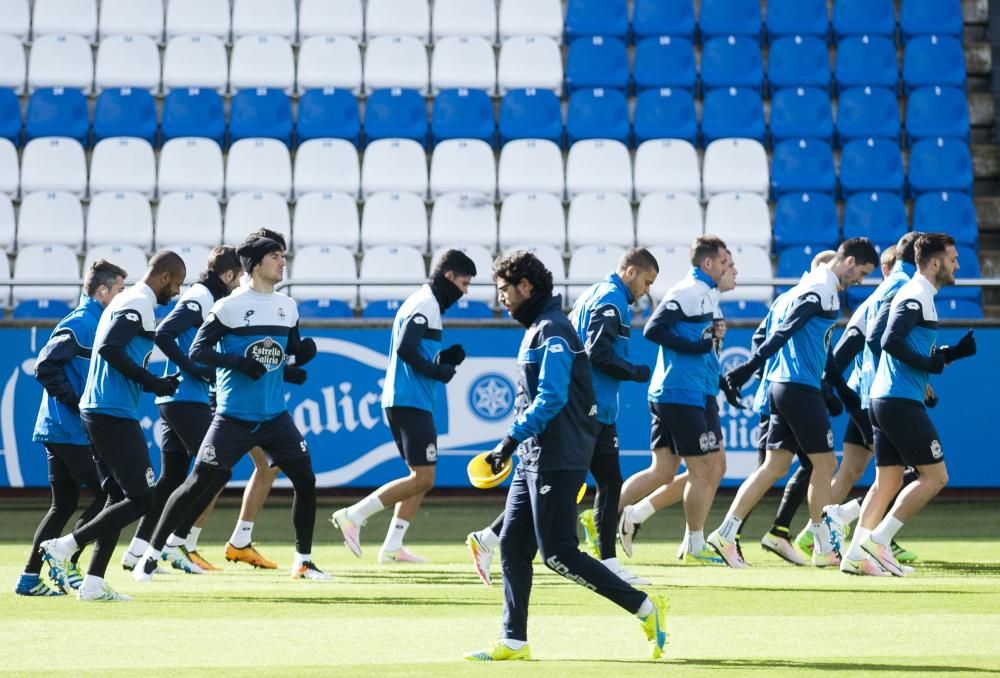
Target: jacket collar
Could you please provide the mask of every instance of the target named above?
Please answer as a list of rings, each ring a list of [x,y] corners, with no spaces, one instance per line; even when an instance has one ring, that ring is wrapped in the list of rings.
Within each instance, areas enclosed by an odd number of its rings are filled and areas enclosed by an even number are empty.
[[[690,274],[693,279],[704,283],[711,289],[717,287],[716,283],[698,267],[692,267]]]
[[[80,298],[80,302],[78,306],[99,319],[103,312],[104,308],[103,304],[95,298],[82,294]]]
[[[922,274],[918,272],[910,279],[914,281],[932,297],[938,293],[938,288]]]
[[[629,289],[622,280],[620,276],[616,272],[612,272],[607,276],[606,281],[610,283],[620,290],[624,295],[628,304],[631,305],[635,301]]]

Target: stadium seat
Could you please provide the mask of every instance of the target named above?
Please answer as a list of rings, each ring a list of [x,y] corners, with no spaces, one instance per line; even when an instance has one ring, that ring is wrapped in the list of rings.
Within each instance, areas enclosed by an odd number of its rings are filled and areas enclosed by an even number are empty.
[[[565,188],[563,158],[560,149],[555,143],[545,140],[525,139],[512,141],[504,145],[501,151],[498,163],[498,189],[501,200],[512,193],[525,192],[549,193],[562,197]]]
[[[909,230],[905,207],[901,197],[897,194],[872,192],[874,193],[859,193],[851,196],[845,201],[843,223],[843,238],[867,237],[874,243],[882,248],[895,243]]]
[[[778,199],[775,207],[773,231],[774,249],[780,251],[788,247],[797,246],[814,245],[822,249],[835,246],[840,240],[840,228],[836,204],[832,195],[824,193],[787,193]]]
[[[798,87],[779,90],[773,94],[771,101],[770,131],[773,142],[777,143],[789,139],[815,139],[828,143],[832,142],[834,127],[833,116],[828,93],[819,89]]]
[[[769,177],[767,155],[762,145],[752,139],[726,138],[709,144],[705,151],[703,170],[703,188],[706,199],[718,193],[731,192],[745,192],[766,195],[769,187]]]
[[[32,21],[33,33],[35,37],[51,34],[68,34],[81,36],[90,42],[95,42],[97,35],[98,11],[97,0],[34,0]]]
[[[28,62],[28,86],[31,91],[40,88],[77,88],[87,95],[91,92],[93,81],[93,58],[89,41],[78,35],[61,35],[50,34],[38,37],[33,41]]]
[[[31,16],[29,0],[4,0],[3,5],[3,11],[0,15],[0,34],[14,37],[20,42],[26,42],[29,38],[30,20]]]
[[[193,245],[183,244],[172,248],[184,261],[186,266],[186,275],[184,283],[188,285],[198,281],[199,276],[204,267],[211,250],[207,247],[199,245]],[[157,306],[154,312],[158,314],[164,313],[163,318],[172,309],[172,305],[176,302],[172,302],[166,306]]]
[[[726,138],[744,138],[763,142],[765,137],[765,126],[762,100],[759,93],[753,90],[744,88],[729,88],[709,91],[705,96],[702,118],[702,134],[706,145],[716,140]]]
[[[788,247],[780,251],[777,261],[775,277],[784,278],[793,278],[797,279],[810,270],[813,257],[821,252],[825,247],[806,245]],[[777,286],[775,293],[780,294],[791,286]],[[738,270],[742,276],[743,272],[737,263]]]
[[[911,144],[921,139],[939,137],[950,137],[967,141],[970,133],[970,117],[968,101],[963,90],[955,88],[934,86],[915,89],[910,92],[906,104],[906,141]]]
[[[582,37],[574,40],[569,47],[566,66],[566,83],[569,90],[573,91],[583,88],[613,88],[625,91],[629,86],[629,61],[625,43],[617,38],[596,35],[589,37]]]
[[[506,93],[501,102],[499,113],[499,135],[501,147],[516,139],[538,139],[547,140],[561,145],[563,134],[563,124],[559,98],[550,90],[531,88],[529,89],[515,89]]]
[[[561,251],[565,250],[566,233],[565,216],[561,200],[554,195],[547,193],[520,192],[509,195],[501,204],[498,229],[500,250],[504,250],[527,243],[534,243],[553,247]]]
[[[944,230],[954,237],[958,244],[975,246],[978,239],[978,225],[976,208],[971,197],[967,193],[942,191],[924,193],[915,200],[913,208],[913,230],[920,232],[932,232]]]
[[[428,124],[426,106],[423,96],[416,89],[402,89],[394,88],[374,91],[369,96],[366,104],[364,125],[367,143],[380,139],[397,138],[410,139],[424,146],[427,142]]]
[[[430,175],[430,194],[434,197],[447,193],[476,193],[486,196],[492,200],[496,192],[496,166],[492,146],[480,140],[468,139],[456,139],[442,142],[435,147],[431,160]]]
[[[982,306],[978,301],[971,299],[943,299],[936,304],[937,313],[940,319],[980,319],[984,317]]]
[[[573,280],[592,281],[585,285],[572,285],[568,286],[564,303],[571,305],[587,288],[594,281],[601,280],[606,277],[609,272],[615,270],[618,262],[624,253],[626,248],[616,245],[594,244],[580,247],[573,251],[570,258],[567,278]]]
[[[431,119],[431,142],[435,145],[449,139],[477,139],[488,143],[491,147],[495,144],[496,126],[494,119],[493,102],[485,91],[468,89],[444,89],[434,98]]]
[[[835,70],[835,79],[839,89],[868,86],[894,89],[898,86],[899,74],[895,46],[892,41],[884,37],[864,35],[845,38],[839,43],[836,55]]]
[[[449,193],[440,196],[435,200],[430,221],[430,246],[432,250],[445,246],[450,246],[465,243],[479,245],[492,251],[496,248],[497,236],[497,216],[492,197],[488,198],[481,194]]]
[[[406,88],[424,92],[428,90],[429,76],[426,48],[422,41],[410,36],[381,36],[369,40],[364,57],[364,88],[368,92],[386,88]]]
[[[76,252],[71,248],[57,244],[37,244],[24,247],[19,250],[12,277],[14,281],[32,279],[63,280],[79,278],[80,270]],[[11,291],[15,305],[29,300],[51,300],[63,303],[53,305],[46,317],[61,317],[69,313],[68,302],[75,302],[80,290],[79,284],[63,286],[14,286]],[[41,304],[22,311],[29,317],[40,317],[38,312],[46,310],[47,304]],[[23,317],[15,308],[14,317]],[[54,315],[62,312],[62,316]]]
[[[473,278],[468,294],[449,309],[448,316],[454,318],[487,318],[493,315],[490,306],[496,302],[496,290],[491,277],[493,258],[492,251],[478,245],[466,244],[455,244],[448,247],[441,247],[434,251],[431,260],[431,271],[435,268],[440,259],[448,249],[456,249],[463,252],[472,259],[476,266],[477,274]]]
[[[95,193],[90,202],[87,216],[86,245],[88,249],[95,245],[110,244],[121,244],[132,245],[149,252],[153,237],[153,224],[152,213],[148,198],[139,193],[128,191],[112,192]]]
[[[876,266],[870,275],[864,278],[861,284],[848,287],[841,296],[842,298],[842,305],[846,300],[846,305],[847,309],[853,310],[858,308],[872,292],[875,288],[883,279],[882,273],[880,267]],[[875,246],[877,252],[881,252],[882,246],[876,243]]]
[[[16,197],[18,193],[20,174],[19,162],[17,150],[13,143],[7,139],[0,139],[0,194]],[[0,241],[0,248],[5,246]]]
[[[683,140],[693,144],[698,140],[698,123],[694,99],[689,91],[681,89],[660,88],[647,90],[640,93],[635,102],[634,125],[635,143],[640,145],[649,140],[670,139]]]
[[[381,192],[371,194],[366,198],[361,219],[361,243],[363,249],[380,245],[405,245],[414,247],[423,252],[427,250],[428,234],[428,217],[422,196],[406,192]]]
[[[496,42],[497,32],[497,10],[495,0],[434,0],[432,8],[432,38],[436,42],[445,37],[474,36],[483,37],[491,43]]]
[[[414,193],[422,197],[427,194],[428,180],[427,157],[423,147],[415,141],[404,139],[383,139],[371,143],[367,146],[362,163],[361,183],[363,196],[367,196],[377,192],[393,191]]]
[[[153,148],[147,140],[134,137],[111,137],[98,142],[93,149],[90,165],[90,189],[92,194],[108,191],[127,191],[136,192],[149,199],[154,196],[156,185],[156,163]]]
[[[216,197],[204,192],[175,192],[161,195],[157,208],[155,236],[156,248],[173,247],[181,244],[214,247],[222,241],[222,219],[220,207]]]
[[[286,197],[270,192],[245,191],[229,195],[226,205],[223,226],[223,243],[236,246],[243,242],[248,234],[263,225],[280,233],[291,233],[291,224]]]
[[[362,67],[361,52],[357,42],[347,36],[314,36],[304,39],[299,47],[297,66],[297,91],[301,93],[307,90],[321,88],[339,88],[349,90],[355,94],[360,93],[362,82]]]
[[[639,204],[636,227],[636,243],[643,247],[655,245],[674,245],[683,246],[690,245],[693,240],[704,233],[702,209],[697,197],[689,193],[654,192],[644,196]]]
[[[299,38],[303,41],[310,37],[323,36],[346,36],[360,43],[364,35],[363,24],[363,7],[362,0],[340,0],[334,3],[327,0],[299,0],[298,25]]]
[[[74,139],[84,146],[88,144],[89,130],[90,124],[86,97],[77,89],[56,87],[36,90],[29,99],[25,118],[25,135],[27,141],[43,137],[61,136]]]
[[[738,284],[736,289],[721,295],[724,317],[750,317],[761,318],[767,313],[767,309],[772,299],[772,287],[767,285],[750,285]],[[749,279],[772,278],[771,261],[767,248],[753,245],[733,244],[727,242],[740,278]]]
[[[926,35],[949,35],[957,38],[961,38],[964,26],[964,21],[962,11],[961,0],[906,0],[901,6],[899,25],[903,38],[907,40],[915,36]]]
[[[177,88],[199,88],[212,89],[222,93],[226,93],[229,71],[225,45],[219,38],[208,35],[180,35],[169,39],[164,52],[162,85],[165,94]]]
[[[776,39],[769,45],[767,80],[772,91],[792,87],[813,87],[828,90],[831,80],[830,60],[826,41],[817,37],[795,35]]]
[[[384,36],[403,36],[414,37],[426,43],[430,40],[430,12],[427,0],[367,0],[366,5],[365,30],[369,39]]]
[[[357,204],[353,195],[337,192],[314,192],[300,195],[296,202],[292,230],[294,248],[297,254],[303,247],[315,245],[339,245],[357,251],[360,240],[360,224]]]
[[[982,277],[976,249],[970,247],[957,245],[959,264],[960,268],[956,274],[956,279],[969,279]],[[981,300],[981,287],[949,285],[941,289],[937,296],[938,304],[943,305],[942,301],[956,299],[969,300],[979,304]]]
[[[65,191],[45,191],[29,192],[25,189],[19,212],[17,240],[19,250],[27,245],[42,244],[57,244],[67,246],[78,252],[82,249],[84,234],[84,218],[83,209],[78,197]]]
[[[470,36],[441,38],[435,45],[432,56],[430,70],[431,90],[434,94],[443,89],[465,88],[483,90],[491,94],[496,89],[496,62],[492,43],[482,37]]]
[[[698,156],[694,147],[687,141],[676,139],[657,139],[644,142],[636,149],[634,163],[634,188],[636,196],[640,199],[647,194],[657,192],[685,192],[697,196],[701,195],[701,175]]]
[[[900,135],[900,112],[895,92],[882,88],[866,87],[844,89],[838,98],[837,131],[841,143],[858,138],[881,137],[898,142]]]
[[[361,127],[358,103],[351,91],[332,89],[309,89],[299,98],[296,137],[300,144],[308,140],[329,138],[346,139],[356,146],[360,144]]]
[[[771,299],[769,298],[765,301],[739,300],[733,300],[728,297],[736,292],[726,292],[721,298],[719,306],[721,317],[731,319],[762,319],[768,312]],[[766,287],[765,290],[770,290],[770,287]]]
[[[699,21],[700,32],[704,39],[710,39],[717,36],[736,35],[749,36],[755,38],[759,36],[761,31],[761,3],[757,0],[702,0]]]
[[[682,272],[687,272],[691,267],[689,247],[690,243],[673,246],[667,245],[651,246],[647,248],[656,259],[660,270],[664,272],[673,271],[676,275],[659,275],[649,291],[654,305],[659,301],[670,287],[677,282],[678,276]]]
[[[501,96],[509,90],[531,88],[552,90],[557,94],[561,93],[563,78],[562,58],[557,41],[546,36],[512,36],[503,42],[500,49],[498,63],[498,86]]]
[[[528,251],[535,255],[552,274],[554,280],[561,280],[565,278],[566,272],[566,268],[562,253],[552,246],[533,243],[522,243],[517,246],[504,251],[504,255],[509,254],[516,250],[521,250]],[[557,285],[552,292],[555,294],[565,294],[565,287]]]
[[[102,0],[99,19],[99,33],[103,40],[106,36],[121,35],[147,36],[157,42],[162,41],[164,30],[164,0]]]
[[[0,87],[12,89],[17,95],[24,91],[26,76],[26,60],[24,47],[20,39],[13,36],[0,34]]]
[[[133,284],[142,278],[148,264],[148,259],[143,249],[133,245],[118,243],[109,243],[88,248],[84,262],[83,272],[87,272],[93,263],[101,259],[109,261],[123,268],[128,274],[125,280],[125,284]]]
[[[228,152],[226,167],[226,192],[230,196],[240,192],[249,191],[273,192],[283,196],[286,200],[291,196],[292,182],[292,171],[288,148],[276,140],[263,138],[249,138],[234,142]]]
[[[833,194],[836,190],[836,176],[832,149],[826,142],[814,139],[785,140],[774,147],[772,160],[771,183],[773,194],[777,197],[785,193],[818,192]]]
[[[592,139],[577,142],[570,148],[566,163],[566,189],[569,199],[580,193],[595,191],[620,193],[629,198],[632,194],[632,167],[628,148],[620,142],[602,139]]]
[[[974,178],[972,159],[969,147],[965,142],[947,138],[923,139],[911,147],[909,163],[909,183],[911,192],[915,195],[929,191],[946,191],[971,192]]]
[[[758,40],[754,37],[729,35],[710,39],[705,42],[702,48],[700,79],[705,90],[721,87],[742,87],[760,90],[763,84],[763,60]]]
[[[263,35],[278,36],[289,41],[295,40],[297,20],[295,0],[233,0],[232,19],[232,31],[234,42],[245,36]]]
[[[514,36],[546,36],[557,41],[561,39],[564,29],[563,10],[561,0],[498,0],[498,27],[501,44]]]
[[[230,141],[234,143],[242,139],[257,138],[275,139],[290,147],[293,126],[291,101],[288,96],[279,89],[258,88],[239,91],[231,100],[229,123]]]
[[[846,196],[859,192],[883,191],[902,193],[904,182],[902,160],[898,143],[882,139],[856,139],[842,146],[840,165],[840,181],[842,193]]]
[[[965,54],[961,42],[953,37],[932,35],[915,37],[906,44],[903,59],[903,79],[907,91],[918,87],[933,86],[964,88],[966,80]]]
[[[661,0],[634,0],[633,7],[632,30],[637,42],[643,39],[651,37],[668,36],[692,40],[695,32],[695,16],[692,2],[665,2]]]
[[[152,144],[157,143],[157,116],[156,103],[149,91],[127,88],[105,90],[101,93],[96,102],[93,125],[93,134],[95,143],[107,138],[121,136],[141,138]],[[220,100],[219,105],[220,122],[222,109]]]
[[[586,245],[607,244],[621,245],[627,248],[633,247],[635,243],[635,231],[631,206],[628,199],[621,194],[609,192],[586,192],[574,196],[570,203],[567,218],[567,242],[570,250]]]
[[[5,253],[13,248],[15,240],[16,223],[13,202],[7,193],[0,192],[0,247]],[[0,256],[0,259],[5,259],[5,256]],[[2,277],[2,271],[0,271],[0,277]],[[0,303],[2,303],[2,297],[0,297]],[[5,294],[0,291],[0,295]]]
[[[140,35],[110,35],[102,38],[98,48],[95,69],[95,90],[99,92],[109,88],[129,87],[148,90],[154,93],[159,91],[161,72],[159,49],[155,40],[151,37]]]
[[[895,10],[893,0],[837,0],[834,4],[832,23],[837,41],[847,36],[863,35],[882,36],[890,39],[894,38],[896,29]]]
[[[625,95],[620,90],[596,88],[578,90],[570,95],[567,112],[566,131],[567,144],[571,146],[581,139],[610,139],[619,141],[627,146],[631,140],[631,126],[629,120],[628,104]]]
[[[800,35],[817,37],[825,42],[829,31],[829,19],[826,0],[767,0],[766,27],[769,39],[773,42],[783,37]]]
[[[694,48],[689,40],[664,35],[642,39],[635,47],[634,81],[636,90],[640,92],[647,89],[668,87],[694,90],[697,80]]]
[[[295,279],[357,279],[356,266],[353,253],[346,248],[327,245],[317,245],[302,248],[298,250],[292,263],[290,281],[294,283]],[[352,317],[357,297],[357,289],[355,285],[304,285],[290,287],[288,292],[297,300],[300,317],[313,318],[335,318]]]
[[[20,186],[24,193],[36,191],[65,191],[82,198],[85,194],[87,187],[87,170],[84,149],[78,141],[65,137],[46,137],[32,140],[27,143],[22,152]]]
[[[160,195],[175,191],[202,191],[212,194],[218,199],[222,195],[224,174],[222,153],[218,144],[211,140],[194,137],[179,137],[165,142],[160,150],[158,172],[158,191]]]
[[[629,33],[628,8],[626,0],[568,0],[565,21],[565,33],[568,43],[580,38],[588,38],[594,36],[605,36],[624,41]]]
[[[719,236],[730,245],[737,244],[759,246],[768,250],[771,242],[771,226],[769,209],[765,198],[757,194],[732,192],[715,195],[708,202],[705,217],[705,232]]]
[[[226,125],[222,99],[217,92],[211,89],[189,88],[182,88],[170,92],[164,99],[163,108],[162,135],[164,142],[181,137],[202,137],[210,139],[221,147],[225,142]],[[95,136],[97,122],[95,116]]]
[[[170,0],[166,4],[165,32],[168,43],[176,36],[185,35],[207,35],[226,41],[230,40],[231,12],[229,0]]]
[[[287,95],[292,93],[295,80],[295,64],[291,44],[284,38],[271,35],[251,35],[238,38],[232,47],[229,79],[231,90],[235,92],[250,88],[271,88],[284,91]]]
[[[404,299],[414,292],[425,282],[427,274],[422,253],[417,249],[412,247],[391,245],[383,245],[366,250],[361,261],[359,280],[363,283],[359,289],[364,317],[392,317]],[[401,283],[396,286],[385,286],[365,285],[364,280],[381,279],[397,280]],[[372,301],[391,302],[395,303],[373,305],[369,308]]]
[[[315,192],[334,192],[345,193],[355,199],[359,194],[360,186],[360,165],[357,151],[353,144],[343,139],[312,139],[299,145],[295,154],[294,167],[294,189],[297,196]]]

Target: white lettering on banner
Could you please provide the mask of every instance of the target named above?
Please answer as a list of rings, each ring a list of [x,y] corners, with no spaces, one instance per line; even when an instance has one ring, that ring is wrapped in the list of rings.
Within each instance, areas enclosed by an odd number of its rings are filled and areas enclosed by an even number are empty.
[[[328,386],[321,389],[324,406],[321,410],[319,403],[306,397],[293,409],[293,417],[297,428],[302,435],[310,434],[320,435],[325,431],[335,434],[342,430],[351,433],[358,429],[359,425],[366,430],[372,430],[382,422],[381,417],[372,414],[372,406],[379,406],[381,394],[374,392],[367,392],[358,400],[357,407],[351,397],[352,383],[342,382],[336,387],[345,395],[336,401],[334,387]]]

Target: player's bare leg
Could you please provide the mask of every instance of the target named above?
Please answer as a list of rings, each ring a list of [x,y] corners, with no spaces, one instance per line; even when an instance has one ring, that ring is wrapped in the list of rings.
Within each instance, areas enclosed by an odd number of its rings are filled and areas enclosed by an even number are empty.
[[[643,470],[629,477],[623,484],[618,508],[619,512],[627,505],[634,503],[650,494],[659,488],[672,482],[680,464],[680,458],[673,454],[671,447],[653,449],[650,466]]]
[[[842,503],[848,494],[861,478],[872,456],[872,452],[869,448],[851,443],[845,443],[843,457],[833,479],[831,487],[832,503]]]

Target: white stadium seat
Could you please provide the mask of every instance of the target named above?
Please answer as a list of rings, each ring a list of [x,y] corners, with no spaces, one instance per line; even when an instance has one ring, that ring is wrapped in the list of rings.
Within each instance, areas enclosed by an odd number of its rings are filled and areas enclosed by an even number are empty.
[[[79,35],[91,42],[96,41],[98,19],[97,0],[34,0],[32,27],[34,37],[52,34],[66,34]]]
[[[660,192],[646,194],[640,202],[637,216],[636,241],[639,246],[664,245],[690,245],[693,240],[704,233],[702,208],[697,198],[692,194],[683,192],[675,193]]]
[[[758,141],[749,139],[719,139],[709,144],[705,151],[703,173],[703,188],[705,197],[709,198],[717,193],[730,192],[743,192],[767,195],[769,188],[769,174],[766,150]]]
[[[303,40],[299,48],[298,58],[297,89],[300,93],[310,89],[332,88],[347,89],[356,94],[360,92],[362,84],[362,63],[360,47],[354,39],[346,36],[313,36]]]
[[[99,30],[102,40],[107,36],[120,34],[148,36],[158,42],[162,40],[164,29],[164,5],[163,0],[102,0],[101,4],[99,22]]]
[[[657,261],[660,273],[650,291],[655,306],[667,291],[692,268],[690,260],[690,243],[674,245],[652,246],[647,248]]]
[[[505,250],[523,243],[533,243],[555,247],[560,251],[565,250],[566,234],[565,213],[560,199],[552,194],[522,192],[509,195],[501,204],[498,231],[500,249]]]
[[[16,148],[10,140],[6,139],[0,139],[0,194],[6,194],[12,197],[17,197],[20,178],[19,162]]]
[[[9,281],[11,277],[9,260],[6,255],[6,252],[0,251],[0,281]],[[0,303],[7,305],[9,303],[11,287],[5,285],[0,287]]]
[[[454,88],[478,89],[493,93],[496,87],[497,76],[496,61],[492,43],[484,38],[475,36],[455,36],[442,38],[435,44],[431,61],[431,91]]]
[[[239,140],[231,145],[228,154],[226,166],[226,190],[228,195],[246,191],[268,191],[277,193],[287,199],[291,196],[292,180],[291,162],[288,149],[282,142],[274,139],[253,138]]]
[[[333,35],[349,37],[360,42],[364,33],[362,0],[338,0],[334,2],[327,0],[300,0],[298,19],[299,38],[304,41],[307,37]]]
[[[165,49],[163,60],[163,88],[164,94],[175,88],[197,87],[216,90],[222,93],[226,92],[228,80],[228,64],[225,45],[218,37],[207,35],[179,35],[169,39]]]
[[[22,152],[21,175],[21,189],[23,193],[38,191],[65,191],[81,197],[86,193],[87,181],[86,157],[82,145],[74,139],[63,137],[44,137],[30,140]]]
[[[591,191],[615,192],[628,196],[632,195],[632,167],[628,149],[622,142],[606,139],[591,139],[574,142],[568,153],[566,165],[566,191],[570,198],[580,193]]]
[[[772,287],[765,285],[744,285],[740,283],[740,278],[749,279],[753,278],[764,279],[770,278],[774,275],[771,266],[770,256],[766,248],[749,245],[729,245],[737,272],[737,285],[735,289],[722,295],[721,300],[726,301],[746,300],[770,303],[772,296]]]
[[[214,36],[228,42],[230,35],[230,5],[229,0],[168,0],[166,10],[166,23],[165,28],[167,41],[178,35],[205,35]]]
[[[562,197],[565,185],[562,152],[554,142],[546,140],[523,139],[511,141],[504,145],[500,154],[498,166],[498,189],[501,199],[512,193],[519,192],[546,192]]]
[[[25,194],[20,207],[17,239],[19,248],[34,244],[55,244],[64,245],[78,252],[82,249],[84,233],[84,219],[82,205],[77,197],[67,192],[42,191]]]
[[[282,90],[289,94],[292,92],[295,80],[295,64],[291,45],[286,38],[273,35],[251,35],[238,38],[233,44],[229,79],[231,90],[235,92],[242,89],[266,87]]]
[[[365,23],[365,29],[369,40],[382,36],[411,36],[428,43],[430,31],[430,11],[426,0],[367,0]]]
[[[290,267],[290,282],[294,283],[294,279],[357,279],[357,265],[352,251],[346,248],[333,245],[314,245],[297,250],[294,260]],[[346,301],[353,307],[356,301],[357,289],[355,285],[303,286],[291,287],[288,293],[298,300],[327,299]]]
[[[33,41],[28,62],[28,85],[31,90],[48,87],[78,88],[88,95],[91,91],[93,80],[93,59],[90,42],[79,35],[51,35],[39,36]]]
[[[158,190],[160,194],[177,191],[203,191],[220,198],[222,194],[224,170],[221,149],[215,141],[198,137],[181,137],[167,141],[160,149],[158,173]]]
[[[252,192],[248,191],[229,195],[226,206],[223,231],[223,243],[236,246],[243,242],[249,233],[261,227],[265,227],[280,233],[290,233],[290,219],[288,205],[285,198],[273,192]]]
[[[375,192],[389,191],[410,192],[423,196],[427,194],[428,180],[427,160],[424,148],[416,141],[405,139],[381,139],[367,145],[362,163],[361,182],[363,195],[367,196]]]
[[[566,276],[566,268],[561,251],[550,245],[537,244],[528,242],[530,243],[520,243],[504,250],[502,254],[506,255],[518,250],[523,250],[528,251],[535,255],[552,274],[554,280],[563,280]],[[554,294],[561,294],[565,296],[566,291],[565,286],[556,285],[554,289]]]
[[[455,243],[447,246],[443,246],[435,250],[432,255],[430,268],[432,272],[442,256],[450,249],[456,249],[463,252],[472,259],[476,267],[476,274],[473,278],[467,296],[468,300],[481,301],[495,305],[497,296],[495,286],[492,280],[492,269],[493,259],[492,250],[480,245],[461,243]]]
[[[30,26],[30,9],[29,0],[0,0],[0,35],[10,35],[21,41],[28,41]]]
[[[482,36],[493,43],[497,36],[497,10],[495,0],[434,0],[433,5],[432,28],[434,40],[452,36]]]
[[[496,191],[496,166],[492,147],[482,140],[464,139],[454,139],[440,142],[434,149],[431,161],[430,178],[430,190],[432,196],[453,192],[480,193],[492,199]]]
[[[93,263],[98,260],[103,259],[124,269],[128,275],[125,280],[126,284],[133,284],[142,278],[148,265],[148,260],[143,250],[133,245],[112,243],[90,247],[86,254],[83,270],[85,275]]]
[[[161,195],[157,208],[155,237],[157,249],[185,244],[213,247],[221,243],[222,233],[222,219],[220,207],[216,197],[206,192],[175,192]]]
[[[643,142],[635,152],[634,171],[634,187],[636,196],[640,199],[648,193],[659,192],[686,192],[697,196],[701,196],[701,175],[697,153],[693,145],[686,141],[674,139],[657,139]]]
[[[634,226],[631,206],[627,198],[621,194],[608,192],[587,192],[575,196],[570,203],[567,219],[567,242],[570,250],[583,245],[611,244],[632,247],[635,242]]]
[[[352,143],[341,139],[311,139],[298,146],[295,157],[294,170],[294,185],[296,196],[314,192],[340,192],[348,194],[353,198],[359,194],[360,186],[360,166],[357,150]]]
[[[392,299],[404,299],[417,290],[426,279],[427,273],[422,252],[411,246],[383,245],[366,250],[361,261],[359,280],[361,281],[360,294],[362,305],[370,301]],[[362,283],[366,280],[377,279],[399,280],[402,284],[397,286],[367,286]]]
[[[769,248],[771,240],[771,230],[770,213],[767,203],[763,197],[754,193],[724,193],[713,196],[708,203],[705,220],[705,232],[720,237],[729,245],[754,245]]]
[[[297,24],[295,0],[233,0],[232,19],[232,32],[234,41],[242,36],[267,34],[280,36],[290,41],[295,39]]]
[[[0,249],[6,251],[13,247],[15,240],[16,223],[13,203],[10,197],[6,194],[0,193]],[[6,258],[1,255],[0,258]]]
[[[197,282],[200,274],[204,269],[212,248],[200,245],[184,245],[175,246],[170,248],[184,260],[186,267],[186,273],[184,284],[189,285]]]
[[[331,192],[315,192],[298,196],[295,206],[292,233],[295,250],[298,252],[302,247],[316,245],[339,245],[354,251],[358,249],[360,237],[360,225],[358,209],[354,196],[343,193]]]
[[[153,237],[153,219],[149,201],[144,195],[134,192],[105,192],[94,195],[90,202],[87,217],[86,241],[88,248],[96,244],[107,244],[111,243],[133,245],[147,251],[151,249]]]
[[[97,143],[92,153],[90,169],[90,189],[92,193],[107,191],[136,191],[150,198],[154,195],[156,184],[156,164],[153,147],[144,139],[129,137],[110,137]]]
[[[0,34],[0,86],[12,89],[17,94],[21,94],[24,90],[27,70],[24,46],[19,38],[9,35]]]
[[[423,42],[411,36],[383,36],[370,39],[365,50],[364,61],[364,85],[367,92],[392,87],[416,89],[424,93],[428,88],[428,66],[426,48]]]
[[[76,252],[72,248],[56,244],[39,244],[24,247],[19,250],[14,270],[13,281],[30,279],[53,280],[77,279],[81,276]],[[80,290],[79,284],[67,286],[16,286],[12,288],[12,295],[15,302],[32,299],[49,299],[75,302]]]
[[[130,87],[148,90],[155,93],[160,89],[161,69],[159,48],[153,38],[141,35],[111,35],[103,38],[98,47],[95,70],[95,88],[98,92],[104,89]]]
[[[563,65],[559,46],[555,39],[539,36],[517,36],[505,40],[500,47],[497,78],[500,95],[510,89],[533,88],[548,89],[560,94],[563,80]]]
[[[382,192],[370,195],[365,201],[361,220],[361,237],[362,247],[366,249],[375,246],[394,244],[411,246],[426,252],[428,231],[427,214],[423,199],[416,194],[403,192]]]
[[[560,39],[564,31],[563,20],[562,3],[558,0],[499,0],[498,19],[500,40],[503,41],[512,36],[537,35],[547,36],[556,40]]]
[[[617,264],[627,248],[614,245],[587,245],[573,250],[570,259],[567,279],[576,280],[592,281],[584,285],[568,285],[566,302],[573,303],[579,295],[583,293],[591,283],[604,279],[612,271],[616,270]]]
[[[459,244],[469,244],[480,245],[491,250],[495,249],[497,238],[497,216],[492,198],[487,199],[481,194],[450,193],[439,197],[434,203],[430,223],[430,246],[432,250],[444,246]]]

